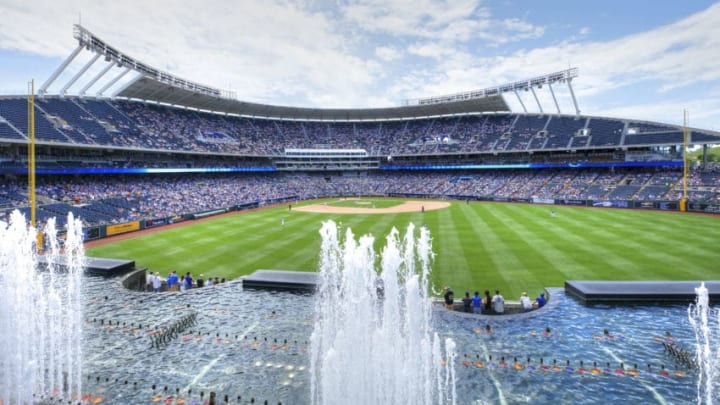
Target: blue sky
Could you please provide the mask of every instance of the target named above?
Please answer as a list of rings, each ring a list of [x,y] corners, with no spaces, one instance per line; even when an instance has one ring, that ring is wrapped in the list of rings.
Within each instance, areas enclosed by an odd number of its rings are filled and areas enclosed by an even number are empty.
[[[186,1],[40,0],[34,1],[0,0],[0,94],[27,94],[27,82],[34,78],[38,87],[76,46],[71,27],[81,19],[83,25],[108,43],[139,60],[187,79],[234,92],[242,100],[282,105],[325,107],[377,107],[399,105],[405,100],[485,88],[573,67],[580,68],[580,76],[573,83],[582,113],[635,118],[682,124],[683,109],[688,109],[691,126],[720,130],[720,4],[708,1],[617,1],[345,0],[322,1],[300,0]],[[93,55],[84,51],[50,90],[53,94]],[[563,112],[574,112],[566,87],[557,87]],[[537,93],[546,109],[552,105],[549,92],[546,88]],[[538,110],[530,93],[521,95],[528,109]],[[515,111],[522,109],[514,96],[505,98]],[[99,61],[89,70],[88,77],[105,66]],[[79,91],[81,83],[69,89],[70,94]]]

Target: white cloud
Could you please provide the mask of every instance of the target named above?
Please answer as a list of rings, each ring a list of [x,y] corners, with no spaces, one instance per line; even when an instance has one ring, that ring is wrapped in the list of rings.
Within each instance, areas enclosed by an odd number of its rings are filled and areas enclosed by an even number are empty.
[[[580,100],[610,93],[638,83],[646,83],[649,93],[654,93],[660,103],[666,102],[664,92],[678,90],[682,87],[702,82],[714,83],[720,79],[720,24],[720,4],[674,23],[645,32],[606,42],[562,43],[555,46],[518,51],[509,55],[484,58],[473,58],[463,71],[454,75],[450,69],[436,70],[418,90],[432,91],[424,94],[441,94],[486,87],[532,77],[541,74],[564,69],[571,65],[580,67],[580,78],[573,83]],[[633,100],[620,101],[632,105]]]
[[[393,61],[402,58],[403,54],[403,51],[395,47],[389,46],[380,46],[375,48],[375,56],[381,60],[386,61]]]
[[[381,32],[396,35],[419,35],[424,36],[430,33],[435,32],[453,22],[473,16],[476,9],[480,15],[485,12],[479,8],[479,1],[475,0],[370,0],[351,0],[340,3],[341,11],[347,20],[357,23],[372,32]]]
[[[241,98],[256,101],[273,101],[292,95],[302,98],[315,94],[334,94],[331,105],[353,104],[355,97],[361,97],[372,88],[374,71],[379,68],[350,52],[335,22],[327,15],[302,9],[290,2],[250,0],[235,4],[220,0],[179,4],[171,0],[111,2],[80,0],[58,2],[41,0],[34,2],[0,3],[4,26],[0,33],[0,49],[18,50],[48,56],[65,57],[77,44],[71,35],[72,23],[77,22],[77,10],[81,10],[84,25],[109,44],[150,65],[162,69],[171,65],[173,74],[198,82],[221,88],[232,87]],[[39,10],[47,12],[47,16],[37,14]]]
[[[585,113],[620,112],[624,105],[653,110],[676,107],[679,103],[699,97],[717,100],[720,71],[720,4],[665,26],[610,41],[593,41],[590,27],[579,28],[577,38],[540,47],[517,50],[491,56],[480,55],[478,48],[543,40],[545,27],[528,18],[495,19],[487,3],[478,0],[339,0],[335,2],[264,0],[225,1],[129,0],[122,2],[82,0],[38,0],[31,2],[0,0],[0,50],[13,50],[57,59],[56,66],[77,44],[70,32],[81,10],[84,25],[108,43],[153,66],[193,81],[236,91],[239,98],[249,101],[324,107],[385,106],[409,98],[446,94],[493,86],[578,65],[581,77],[572,83]],[[709,112],[694,114],[699,119],[708,114],[720,115],[712,102],[696,104]],[[705,94],[681,94],[699,83],[708,84]],[[643,87],[643,101],[628,91]],[[0,75],[0,89],[9,88],[4,75]],[[537,95],[544,101],[550,96],[544,93]],[[652,96],[657,100],[654,109],[650,106]]]
[[[454,52],[454,50],[446,44],[438,42],[426,42],[411,45],[408,49],[408,53],[419,56],[431,58],[439,60],[448,55]]]
[[[481,2],[476,0],[350,0],[341,4],[341,11],[346,20],[355,24],[370,32],[396,36],[417,37],[434,40],[440,39],[447,42],[456,41],[464,42],[477,38],[486,40],[493,45],[542,36],[544,29],[518,19],[493,20],[488,9],[481,6]]]

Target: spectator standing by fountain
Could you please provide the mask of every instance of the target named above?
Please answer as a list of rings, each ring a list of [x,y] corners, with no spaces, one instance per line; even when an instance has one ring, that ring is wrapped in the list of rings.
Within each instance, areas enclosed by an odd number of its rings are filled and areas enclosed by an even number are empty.
[[[483,298],[484,310],[487,313],[491,313],[492,307],[492,299],[490,295],[490,291],[485,289],[484,293],[485,297]]]
[[[168,289],[170,291],[178,291],[178,276],[176,271],[174,271],[168,275],[166,283],[167,283]]]
[[[185,279],[186,289],[192,289],[193,287],[193,278],[190,272],[187,272]]]
[[[204,281],[203,274],[200,274],[196,282],[198,288],[202,288],[204,285]]]
[[[162,281],[159,271],[158,273],[157,271],[153,277],[153,288],[154,292],[160,292],[162,285]]]
[[[521,293],[520,301],[524,311],[526,312],[531,311],[533,306],[526,292]]]
[[[444,299],[446,307],[446,308],[450,309],[454,309],[454,294],[452,289],[448,286],[446,286],[444,290]]]
[[[504,298],[500,294],[499,290],[496,290],[492,300],[493,309],[496,314],[503,314],[504,312]]]
[[[471,312],[471,308],[473,303],[472,299],[470,297],[469,292],[466,291],[465,295],[462,299],[463,305],[463,311],[466,312]]]
[[[474,295],[472,298],[473,309],[473,313],[477,314],[481,314],[482,308],[481,310],[482,300],[479,294],[479,291],[475,291]]]
[[[146,284],[145,291],[152,291],[154,282],[155,276],[152,272],[147,272],[146,275]]]

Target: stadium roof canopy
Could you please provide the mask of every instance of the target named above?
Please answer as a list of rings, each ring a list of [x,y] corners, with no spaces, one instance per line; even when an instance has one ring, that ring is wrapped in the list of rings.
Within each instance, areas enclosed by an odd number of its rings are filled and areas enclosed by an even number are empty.
[[[110,97],[146,101],[207,111],[244,116],[294,120],[350,121],[365,121],[403,119],[485,113],[512,112],[502,94],[513,92],[526,112],[528,112],[519,96],[518,91],[531,91],[541,112],[543,108],[534,90],[545,85],[550,89],[558,114],[560,109],[552,87],[554,83],[567,83],[578,115],[579,109],[570,83],[577,74],[577,67],[505,85],[456,94],[405,101],[404,105],[384,108],[316,108],[280,106],[240,101],[233,92],[218,89],[189,81],[152,67],[133,58],[111,46],[80,25],[74,25],[74,36],[78,41],[78,46],[39,89],[39,96],[46,94],[48,88],[68,66],[81,51],[88,51],[94,55],[58,92],[61,97],[78,81],[85,83],[78,95],[83,97],[89,89],[97,85],[102,86],[93,96],[98,97],[108,97],[104,93],[114,87]],[[85,76],[95,62],[104,60],[105,66],[98,74]],[[120,81],[131,71],[135,76],[129,80]],[[112,70],[120,73],[112,76]]]
[[[115,97],[146,100],[204,110],[247,116],[300,120],[354,121],[400,119],[419,117],[451,115],[484,112],[507,112],[509,108],[501,96],[497,96],[450,102],[441,104],[421,104],[396,107],[344,109],[291,107],[246,102],[235,99],[201,93],[193,90],[176,87],[147,76],[141,76],[116,93]]]

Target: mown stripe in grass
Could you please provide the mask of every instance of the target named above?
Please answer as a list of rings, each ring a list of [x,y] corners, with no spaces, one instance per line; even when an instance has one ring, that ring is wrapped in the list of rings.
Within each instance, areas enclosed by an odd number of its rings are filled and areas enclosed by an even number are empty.
[[[720,250],[716,247],[720,236],[720,218],[649,211],[580,208],[523,204],[495,204],[458,202],[446,210],[386,215],[327,215],[295,212],[279,207],[221,217],[205,222],[191,222],[184,227],[89,249],[89,255],[136,260],[137,264],[165,274],[170,269],[217,274],[221,277],[234,278],[259,268],[316,269],[319,252],[319,229],[322,221],[331,218],[353,228],[357,237],[370,232],[376,237],[376,252],[385,245],[385,236],[394,225],[403,233],[409,222],[430,227],[437,258],[433,266],[434,285],[453,284],[457,291],[499,287],[507,298],[516,298],[522,290],[535,291],[547,286],[560,286],[566,278],[626,279],[720,279]],[[550,208],[556,211],[556,218],[550,217]],[[284,228],[280,223],[283,215],[287,220]]]

